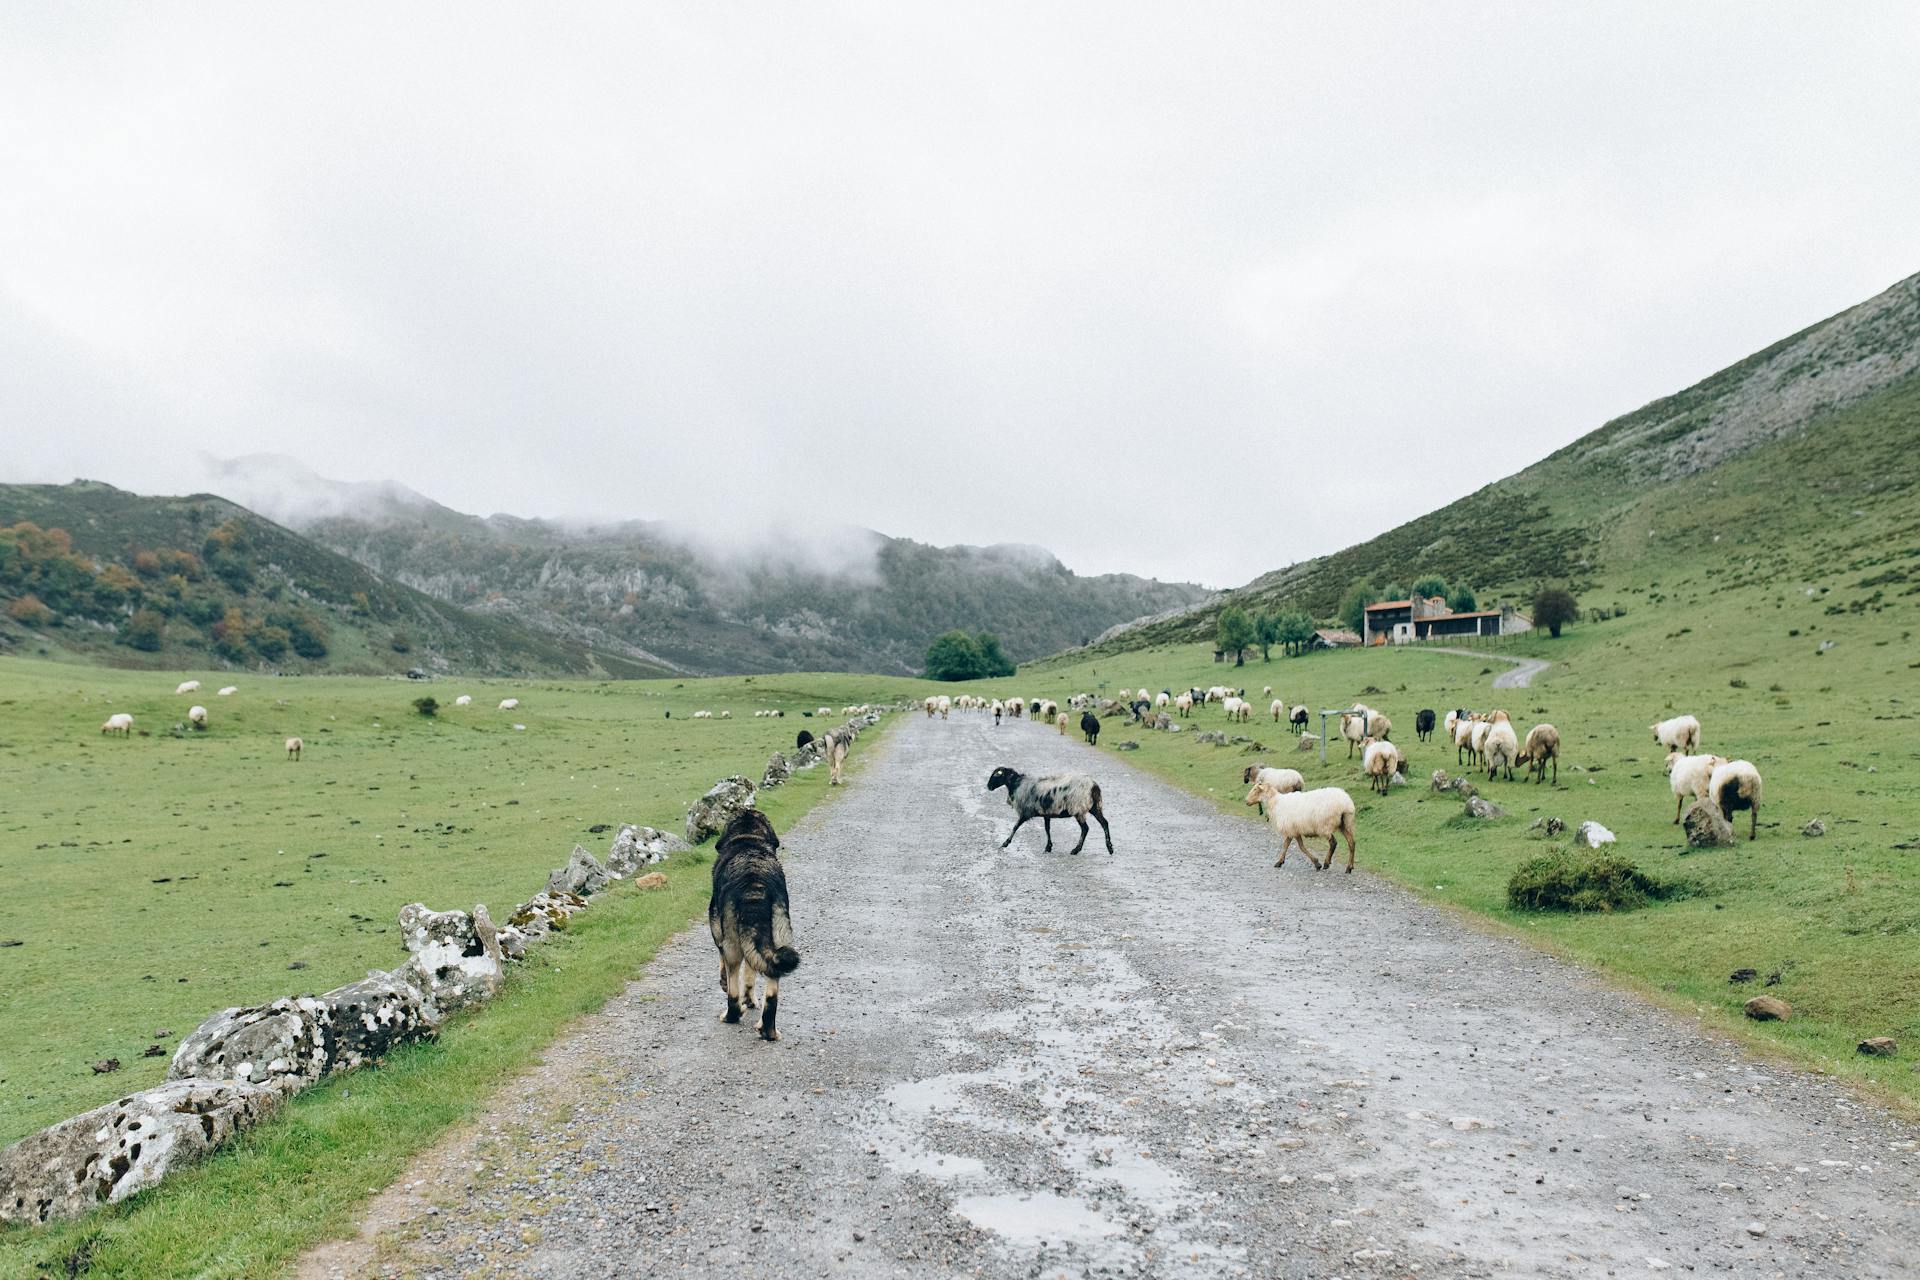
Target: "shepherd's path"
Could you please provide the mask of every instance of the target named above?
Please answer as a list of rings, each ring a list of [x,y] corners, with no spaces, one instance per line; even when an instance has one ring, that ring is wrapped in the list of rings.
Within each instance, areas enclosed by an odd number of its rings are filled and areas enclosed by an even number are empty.
[[[1745,1276],[1907,1275],[1920,1251],[1920,1165],[1914,1132],[1830,1081],[1778,1069],[1527,947],[1476,932],[1367,874],[1364,826],[1359,874],[1314,873],[1298,854],[1276,871],[1270,834],[1049,729],[962,715],[931,723],[917,716],[879,744],[856,748],[854,782],[785,836],[801,967],[784,987],[780,1044],[723,1023],[715,954],[701,926],[666,947],[643,980],[549,1053],[550,1066],[501,1100],[478,1134],[432,1156],[382,1202],[366,1241],[307,1261],[304,1274],[410,1271],[558,1276],[1271,1276],[1640,1275],[1672,1269]],[[1089,769],[1102,781],[1119,852],[1043,853],[1037,823],[1001,853],[1011,811],[982,784],[1000,762],[1032,770]],[[1239,759],[1220,752],[1223,791]]]

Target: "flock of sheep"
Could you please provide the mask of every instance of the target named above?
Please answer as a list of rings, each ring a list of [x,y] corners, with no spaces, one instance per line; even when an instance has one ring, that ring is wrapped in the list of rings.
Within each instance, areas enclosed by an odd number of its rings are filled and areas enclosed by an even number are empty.
[[[1339,786],[1308,789],[1299,770],[1255,765],[1244,768],[1245,804],[1258,807],[1282,844],[1277,868],[1297,842],[1317,870],[1331,866],[1342,838],[1347,843],[1346,870],[1351,873],[1356,857],[1355,806],[1351,796]],[[1489,778],[1512,780],[1517,765],[1536,786],[1551,777],[1556,786],[1563,740],[1553,724],[1537,723],[1521,739],[1508,711],[1455,708],[1439,720],[1430,708],[1415,714],[1416,736],[1424,743],[1441,731],[1456,746],[1456,763],[1485,769]],[[1738,811],[1750,812],[1749,840],[1756,838],[1763,780],[1750,761],[1699,753],[1700,727],[1697,718],[1685,714],[1651,726],[1656,741],[1669,749],[1666,765],[1676,803],[1676,824],[1689,797],[1718,811],[1729,824]],[[1130,713],[1135,720],[1148,721],[1150,712],[1169,710],[1188,718],[1196,707],[1217,704],[1230,723],[1247,723],[1255,711],[1244,690],[1218,686],[1181,692],[1121,689],[1116,703],[1088,693],[1071,696],[1067,706],[1082,710],[1082,729],[1096,746],[1099,722],[1092,710],[1103,705],[1109,714]],[[1005,774],[1018,784],[1021,776],[1004,769],[995,772],[1021,824],[1034,817],[1076,819],[1084,832],[1089,811],[1105,825],[1097,810],[1099,787],[1082,774],[1025,780],[1027,787],[1008,785]],[[1358,702],[1339,715],[1339,734],[1348,744],[1349,760],[1357,751],[1370,788],[1384,797],[1395,780],[1405,781],[1407,757],[1390,739],[1393,721],[1375,709]],[[954,710],[991,712],[996,720],[1028,718],[1067,733],[1070,717],[1055,700],[1042,698],[993,698],[964,694],[928,696],[921,705],[927,718],[948,718]],[[1272,720],[1304,731],[1310,715],[1306,705],[1290,707],[1268,687],[1262,691]],[[1318,838],[1329,841],[1323,861],[1307,843]]]

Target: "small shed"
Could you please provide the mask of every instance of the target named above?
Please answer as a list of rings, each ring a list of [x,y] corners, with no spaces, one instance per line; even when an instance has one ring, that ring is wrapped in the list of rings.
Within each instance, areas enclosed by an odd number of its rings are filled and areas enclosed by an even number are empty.
[[[1361,637],[1352,631],[1325,628],[1315,630],[1307,646],[1309,650],[1332,649],[1346,647],[1361,647],[1362,643]]]

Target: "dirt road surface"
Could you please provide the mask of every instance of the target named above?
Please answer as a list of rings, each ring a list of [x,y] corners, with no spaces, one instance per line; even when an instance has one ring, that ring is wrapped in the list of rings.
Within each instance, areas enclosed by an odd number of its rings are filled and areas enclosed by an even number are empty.
[[[1535,676],[1551,667],[1551,661],[1534,658],[1506,657],[1463,649],[1439,648],[1431,651],[1470,657],[1481,657],[1493,662],[1509,664],[1509,669],[1498,673],[1493,680],[1492,687],[1498,689],[1528,688]]]
[[[1298,853],[1276,871],[1270,834],[1049,729],[958,714],[949,722],[914,719],[859,755],[852,786],[786,833],[800,969],[783,985],[780,1044],[723,1022],[717,962],[703,925],[665,948],[642,981],[564,1040],[476,1129],[445,1144],[377,1202],[364,1237],[308,1257],[301,1275],[1217,1277],[1714,1275],[1816,1277],[1910,1275],[1920,1243],[1920,1165],[1914,1131],[1829,1080],[1780,1069],[1520,944],[1477,932],[1367,874],[1368,832],[1361,828],[1360,873],[1313,872]],[[1091,771],[1102,782],[1119,852],[1066,856],[1074,827],[1045,855],[1037,823],[1002,853],[1011,811],[983,782],[996,764]],[[1239,757],[1220,751],[1222,793],[1237,779]]]

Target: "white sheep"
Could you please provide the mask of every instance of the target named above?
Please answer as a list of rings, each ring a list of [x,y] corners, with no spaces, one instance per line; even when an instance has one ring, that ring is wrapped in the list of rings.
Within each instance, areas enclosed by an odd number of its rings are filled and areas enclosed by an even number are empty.
[[[1743,759],[1733,759],[1714,767],[1708,785],[1709,798],[1730,824],[1736,810],[1750,810],[1750,842],[1757,837],[1757,821],[1762,799],[1762,779],[1755,765]]]
[[[1268,685],[1263,687],[1262,696],[1271,697],[1274,691],[1272,686]]]
[[[285,739],[285,750],[288,759],[298,761],[301,757],[303,743],[301,738],[295,736]]]
[[[1346,869],[1351,874],[1355,857],[1355,807],[1351,798],[1344,790],[1332,787],[1293,793],[1280,793],[1269,783],[1257,780],[1245,799],[1248,806],[1263,805],[1267,821],[1282,841],[1282,848],[1275,867],[1283,866],[1292,844],[1298,841],[1317,871],[1331,866],[1340,836],[1345,835],[1348,851]],[[1329,839],[1329,848],[1324,863],[1317,859],[1306,841],[1317,836]]]
[[[1355,703],[1352,709],[1340,717],[1341,735],[1349,744],[1349,758],[1365,738],[1372,737],[1385,740],[1390,738],[1391,724],[1389,719],[1362,703]]]
[[[696,710],[692,715],[692,719],[709,719],[713,718],[713,713],[709,710]]]
[[[1681,823],[1683,811],[1689,799],[1704,803],[1708,795],[1708,786],[1714,769],[1729,762],[1724,758],[1709,754],[1686,755],[1676,751],[1669,753],[1665,762],[1672,792],[1676,798],[1675,824]]]
[[[204,706],[196,704],[190,708],[187,714],[187,721],[195,730],[206,731],[208,727],[208,712]]]
[[[1363,770],[1369,778],[1369,787],[1383,795],[1387,794],[1394,776],[1402,771],[1404,759],[1396,746],[1390,742],[1369,738],[1364,741],[1362,753]]]
[[[1456,764],[1462,764],[1464,753],[1475,752],[1473,737],[1475,726],[1481,722],[1480,713],[1472,713],[1457,720],[1452,731],[1452,735],[1456,745]],[[1470,762],[1478,763],[1477,751]]]
[[[718,715],[718,718],[723,719],[730,719],[732,714],[730,710],[723,709]]]
[[[1168,692],[1163,691],[1155,697],[1155,706],[1157,710],[1164,710],[1170,705],[1172,698]]]
[[[1486,759],[1486,740],[1492,724],[1483,718],[1472,722],[1469,731],[1469,749],[1473,763],[1482,764]]]
[[[1506,780],[1512,781],[1512,769],[1519,753],[1518,739],[1507,712],[1495,711],[1487,726],[1483,745],[1489,780],[1499,771],[1505,769]]]
[[[230,696],[237,692],[237,686],[226,686],[217,690],[217,696],[224,697]]]
[[[184,681],[178,684],[175,691],[177,696],[199,691],[202,683],[197,679]]]
[[[1243,784],[1250,786],[1261,783],[1271,785],[1277,793],[1284,794],[1296,792],[1304,789],[1304,777],[1295,769],[1264,766],[1256,763],[1244,767],[1242,779]],[[1263,805],[1260,810],[1264,816],[1265,809]]]
[[[1666,747],[1671,751],[1687,754],[1697,752],[1701,736],[1701,727],[1697,718],[1691,715],[1681,715],[1657,723],[1650,726],[1655,742]]]
[[[1122,702],[1129,701],[1131,694],[1131,689],[1123,687],[1118,690],[1117,699]]]
[[[1273,721],[1277,724],[1286,717],[1287,707],[1283,699],[1274,699],[1270,705],[1270,714]]]
[[[1189,693],[1183,693],[1174,699],[1174,705],[1180,716],[1185,717],[1189,716],[1195,704],[1193,696]]]
[[[518,699],[510,697],[502,700],[498,705],[498,710],[514,710],[519,708],[520,704]]]
[[[1069,717],[1066,712],[1063,711],[1056,713],[1055,722],[1058,733],[1063,736],[1067,735],[1069,728]]]
[[[471,705],[473,700],[471,695],[461,694],[455,700],[455,705],[461,707]]]
[[[949,718],[952,705],[952,698],[944,695],[938,698],[937,705],[940,717],[944,720]]]
[[[104,735],[117,733],[123,736],[131,736],[133,717],[128,713],[115,713],[102,723],[100,732]]]
[[[1515,762],[1526,764],[1536,784],[1546,780],[1548,761],[1552,762],[1554,784],[1557,785],[1557,767],[1561,746],[1561,739],[1556,728],[1552,724],[1542,723],[1534,726],[1529,732]]]

